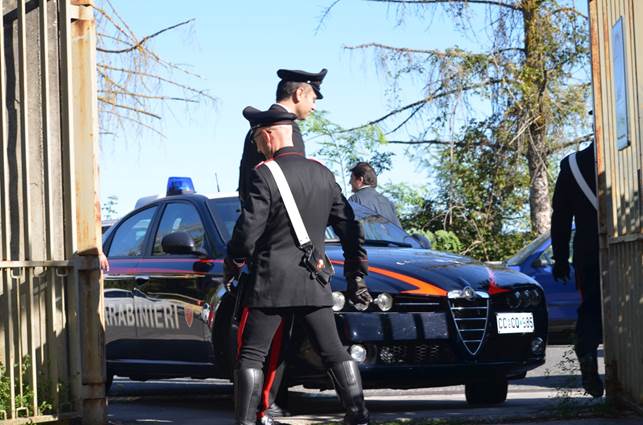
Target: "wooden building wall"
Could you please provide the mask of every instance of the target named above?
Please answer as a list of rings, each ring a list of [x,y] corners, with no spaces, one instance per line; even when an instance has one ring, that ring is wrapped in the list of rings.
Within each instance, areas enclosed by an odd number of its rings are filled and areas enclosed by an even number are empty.
[[[597,148],[597,168],[599,204],[599,225],[601,256],[601,277],[603,300],[604,339],[608,397],[619,399],[639,409],[643,409],[643,252],[642,203],[641,199],[643,152],[643,114],[643,0],[589,0],[594,98],[595,133]],[[622,39],[618,36],[621,28]]]

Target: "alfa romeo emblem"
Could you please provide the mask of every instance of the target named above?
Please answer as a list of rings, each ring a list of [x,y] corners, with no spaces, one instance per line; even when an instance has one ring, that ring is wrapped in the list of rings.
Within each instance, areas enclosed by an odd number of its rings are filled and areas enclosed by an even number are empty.
[[[473,288],[469,286],[467,286],[462,290],[461,295],[464,298],[468,301],[469,301],[473,300],[476,296],[476,294]]]

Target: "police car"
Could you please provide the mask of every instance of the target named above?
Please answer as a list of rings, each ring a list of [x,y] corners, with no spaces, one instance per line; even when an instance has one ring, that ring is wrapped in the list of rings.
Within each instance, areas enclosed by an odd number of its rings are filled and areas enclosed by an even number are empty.
[[[464,384],[469,403],[501,403],[506,399],[508,379],[523,378],[527,371],[544,363],[548,316],[542,288],[533,279],[519,272],[501,266],[491,267],[466,257],[425,249],[412,237],[383,218],[358,205],[352,205],[364,227],[369,261],[368,286],[376,301],[365,311],[359,311],[346,299],[341,246],[331,230],[327,232],[326,252],[337,270],[332,282],[335,317],[340,337],[350,354],[359,364],[365,388],[409,388]],[[231,377],[236,337],[231,325],[234,297],[226,292],[221,281],[226,242],[230,237],[241,208],[236,193],[207,196],[194,194],[189,186],[172,182],[172,195],[152,200],[131,212],[105,233],[103,243],[110,262],[110,272],[105,276],[106,347],[108,376],[118,375],[140,380],[175,377]],[[289,386],[302,384],[314,388],[331,388],[331,383],[321,366],[321,361],[303,330],[296,327],[289,353],[287,377]]]

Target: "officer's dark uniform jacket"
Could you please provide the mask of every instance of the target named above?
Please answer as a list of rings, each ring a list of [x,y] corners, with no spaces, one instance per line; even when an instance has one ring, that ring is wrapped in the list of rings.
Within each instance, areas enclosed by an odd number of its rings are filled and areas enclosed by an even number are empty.
[[[377,192],[374,187],[366,186],[360,189],[349,198],[350,201],[357,203],[377,213],[399,227],[401,227],[401,224],[398,218],[394,206],[390,200],[383,195]]]
[[[331,285],[323,286],[315,280],[301,263],[303,253],[297,246],[297,240],[279,191],[268,167],[261,163],[253,170],[246,200],[228,245],[228,255],[234,258],[250,258],[250,267],[252,276],[251,287],[247,294],[247,306],[252,307],[332,306]],[[345,259],[344,272],[347,276],[356,271],[365,275],[367,271],[367,257],[363,245],[364,239],[362,227],[355,217],[352,209],[343,195],[332,174],[326,167],[315,161],[306,159],[296,148],[288,147],[278,151],[274,158],[281,167],[288,182],[310,238],[318,252],[323,255],[326,226],[331,225],[342,242]]]
[[[257,146],[251,141],[252,129],[246,135],[244,142],[244,146],[239,169],[239,180],[238,189],[240,200],[244,201],[247,194],[253,169],[261,162],[266,159],[263,154],[257,151]],[[292,139],[293,139],[294,150],[301,153],[305,157],[305,147],[300,129],[296,122],[293,121]],[[272,104],[269,110],[280,110],[287,111],[281,104]]]
[[[572,174],[569,162],[569,157],[565,157],[561,162],[559,175],[557,179],[553,199],[553,210],[551,226],[552,247],[554,254],[554,259],[558,262],[568,261],[569,255],[569,242],[571,235],[571,228],[572,220],[575,220],[576,231],[573,244],[574,264],[585,264],[598,261],[598,235],[597,212],[580,188]],[[596,193],[594,153],[594,143],[576,154],[576,160],[581,173],[591,190]]]

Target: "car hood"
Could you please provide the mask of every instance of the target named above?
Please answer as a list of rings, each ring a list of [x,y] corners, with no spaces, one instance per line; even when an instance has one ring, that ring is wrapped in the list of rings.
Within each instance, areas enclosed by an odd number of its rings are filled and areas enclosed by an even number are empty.
[[[469,286],[476,290],[486,291],[492,294],[496,292],[504,292],[516,285],[537,284],[535,280],[524,274],[500,265],[490,265],[479,262],[471,258],[454,254],[432,250],[367,246],[369,261],[369,273],[366,281],[370,291],[375,292],[401,293],[434,296],[445,296],[449,291],[462,289]],[[328,244],[325,249],[337,272],[332,284],[334,290],[344,290],[346,285],[343,276],[343,254],[340,245]]]

